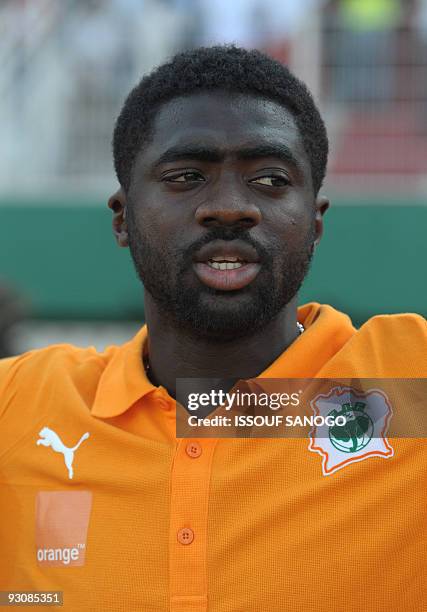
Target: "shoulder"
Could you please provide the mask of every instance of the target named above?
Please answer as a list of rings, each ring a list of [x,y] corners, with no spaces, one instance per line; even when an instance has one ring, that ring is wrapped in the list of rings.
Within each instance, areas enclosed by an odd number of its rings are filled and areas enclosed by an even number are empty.
[[[368,320],[357,332],[354,337],[354,344],[358,345],[360,357],[368,362],[375,363],[390,376],[413,377],[427,377],[427,320],[418,314],[410,313],[391,315],[377,315]]]
[[[81,348],[66,344],[59,344],[42,349],[27,352],[18,356],[0,360],[0,416],[5,412],[11,401],[25,401],[30,398],[48,391],[53,384],[70,382],[78,386],[89,387],[96,384],[111,354],[115,347],[111,347],[103,353],[98,353],[94,347]]]
[[[383,340],[387,340],[395,344],[406,344],[410,341],[419,342],[423,343],[427,342],[427,322],[425,318],[418,314],[412,313],[403,313],[405,314],[382,315],[377,315],[371,318],[360,328],[359,333]]]
[[[322,368],[321,375],[325,377],[334,376],[340,377],[379,378],[427,378],[427,323],[424,317],[417,314],[408,313],[391,315],[377,315],[369,319],[358,329],[353,332],[342,346]]]
[[[0,462],[10,457],[10,451],[20,442],[25,442],[49,422],[60,419],[76,421],[86,418],[94,401],[102,374],[118,347],[110,347],[103,353],[98,353],[95,348],[80,348],[70,345],[54,345],[44,349],[28,352],[16,357],[0,360],[0,427],[2,434],[2,447],[0,451]]]
[[[94,347],[82,348],[67,344],[56,344],[46,348],[29,351],[15,357],[11,357],[4,359],[0,359],[0,389],[5,377],[20,375],[30,376],[35,374],[39,377],[42,369],[44,374],[50,371],[66,371],[75,369],[84,366],[89,367],[97,362],[101,363],[108,354],[109,349],[104,353],[98,353]]]

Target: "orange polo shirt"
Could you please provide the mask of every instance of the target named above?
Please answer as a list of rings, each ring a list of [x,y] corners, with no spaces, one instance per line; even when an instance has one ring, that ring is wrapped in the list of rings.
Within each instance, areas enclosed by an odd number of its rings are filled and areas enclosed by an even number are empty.
[[[62,591],[65,611],[222,612],[342,612],[421,611],[425,604],[426,443],[421,439],[392,439],[393,457],[368,457],[324,477],[319,454],[308,451],[308,439],[177,439],[175,435],[175,402],[162,387],[154,387],[146,378],[140,355],[146,345],[147,331],[144,326],[133,340],[120,347],[110,346],[104,353],[60,344],[0,362],[0,591]],[[298,317],[307,329],[260,377],[389,377],[410,378],[427,376],[427,322],[418,315],[377,316],[356,331],[348,317],[328,306],[314,303],[300,307]]]

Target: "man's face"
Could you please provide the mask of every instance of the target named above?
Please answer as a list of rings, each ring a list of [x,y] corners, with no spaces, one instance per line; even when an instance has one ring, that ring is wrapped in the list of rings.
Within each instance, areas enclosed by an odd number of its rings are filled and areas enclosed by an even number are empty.
[[[153,137],[136,159],[127,201],[127,219],[130,249],[138,275],[157,306],[176,325],[210,341],[232,340],[263,328],[294,298],[308,270],[316,235],[315,206],[310,167],[300,134],[291,113],[275,102],[239,94],[231,95],[216,92],[176,98],[161,108],[154,123]]]

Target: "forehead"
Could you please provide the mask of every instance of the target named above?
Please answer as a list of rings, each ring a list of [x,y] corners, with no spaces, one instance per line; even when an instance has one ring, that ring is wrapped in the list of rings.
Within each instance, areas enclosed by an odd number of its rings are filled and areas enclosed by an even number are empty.
[[[144,148],[144,156],[154,157],[170,147],[192,143],[214,146],[225,150],[259,144],[263,142],[286,144],[303,165],[309,168],[309,163],[303,144],[301,135],[291,112],[276,102],[253,96],[216,92],[214,93],[202,93],[178,97],[164,104],[155,117],[150,143]]]

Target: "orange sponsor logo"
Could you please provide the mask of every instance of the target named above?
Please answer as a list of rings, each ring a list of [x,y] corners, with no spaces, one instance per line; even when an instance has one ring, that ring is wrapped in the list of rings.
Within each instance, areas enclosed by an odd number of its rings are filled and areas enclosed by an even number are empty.
[[[85,562],[87,535],[92,503],[92,493],[88,491],[42,491],[37,494],[36,501],[36,557],[39,565],[54,567],[70,567],[83,566]]]

